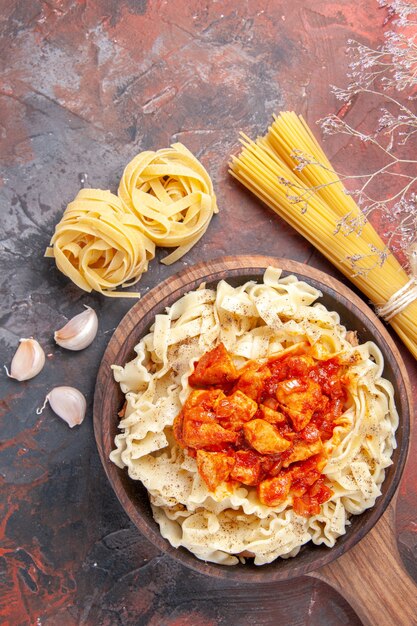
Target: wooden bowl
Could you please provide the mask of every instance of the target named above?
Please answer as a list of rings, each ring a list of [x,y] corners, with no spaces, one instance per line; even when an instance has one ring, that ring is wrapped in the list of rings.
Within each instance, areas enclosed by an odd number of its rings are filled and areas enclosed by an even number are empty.
[[[393,341],[381,322],[364,302],[342,283],[313,268],[290,260],[258,256],[227,257],[196,265],[167,279],[139,300],[125,316],[114,333],[105,352],[99,370],[94,401],[94,426],[97,445],[104,468],[117,497],[130,518],[140,531],[157,547],[185,565],[206,575],[249,583],[285,580],[303,575],[334,560],[362,539],[375,524],[388,505],[397,487],[404,467],[408,445],[411,403],[410,385],[403,361]],[[119,386],[114,380],[110,365],[115,364],[123,365],[134,357],[133,348],[148,331],[157,314],[204,281],[213,286],[223,278],[235,286],[251,279],[259,280],[268,265],[281,268],[285,274],[291,273],[308,282],[324,294],[320,300],[327,308],[338,312],[342,322],[348,329],[357,331],[361,343],[372,340],[380,347],[385,360],[384,376],[393,383],[400,422],[396,436],[398,444],[393,456],[393,464],[387,471],[381,494],[374,507],[357,516],[351,516],[351,524],[331,549],[309,543],[303,547],[295,558],[276,560],[269,565],[256,566],[251,563],[226,566],[201,561],[184,548],[175,549],[161,535],[152,515],[146,490],[140,482],[130,479],[126,470],[121,470],[109,460],[119,420],[117,414],[125,400]]]

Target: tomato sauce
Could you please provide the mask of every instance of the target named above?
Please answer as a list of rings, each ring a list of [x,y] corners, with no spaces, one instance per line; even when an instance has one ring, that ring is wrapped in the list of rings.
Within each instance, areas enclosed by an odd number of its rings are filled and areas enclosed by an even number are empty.
[[[343,414],[347,396],[344,366],[335,358],[320,362],[311,356],[307,346],[300,350],[295,347],[265,362],[251,361],[240,370],[236,369],[230,355],[221,343],[215,349],[207,353],[196,363],[188,382],[193,389],[174,424],[174,435],[178,443],[197,460],[198,471],[210,490],[214,491],[220,484],[238,484],[256,487],[260,501],[267,506],[275,507],[291,496],[295,512],[306,517],[319,513],[321,504],[331,497],[332,491],[326,484],[322,471],[326,463],[327,455],[324,444],[332,438],[337,419]]]

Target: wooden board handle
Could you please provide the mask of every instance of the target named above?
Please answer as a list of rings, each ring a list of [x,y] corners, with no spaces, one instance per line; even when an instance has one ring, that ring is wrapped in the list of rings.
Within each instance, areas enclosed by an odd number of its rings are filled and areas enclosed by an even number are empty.
[[[403,567],[395,537],[395,507],[392,503],[374,528],[354,547],[335,561],[308,575],[321,579],[333,587],[349,602],[360,618],[365,626],[411,626],[417,624],[417,586]]]

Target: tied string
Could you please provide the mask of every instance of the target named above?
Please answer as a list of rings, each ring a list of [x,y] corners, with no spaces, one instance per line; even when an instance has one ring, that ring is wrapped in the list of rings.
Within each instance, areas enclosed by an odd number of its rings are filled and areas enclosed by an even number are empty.
[[[410,247],[407,252],[411,271],[410,280],[402,287],[393,294],[385,304],[376,308],[377,314],[387,322],[404,310],[407,306],[417,299],[417,243],[413,243]]]

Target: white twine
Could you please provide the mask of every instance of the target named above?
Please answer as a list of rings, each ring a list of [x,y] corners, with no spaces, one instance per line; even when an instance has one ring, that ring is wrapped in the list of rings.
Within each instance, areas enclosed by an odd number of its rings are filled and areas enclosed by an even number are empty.
[[[417,245],[416,243],[411,246],[407,252],[411,269],[411,278],[406,284],[395,292],[384,305],[377,307],[376,311],[378,315],[388,322],[394,317],[404,310],[407,306],[417,299]]]

